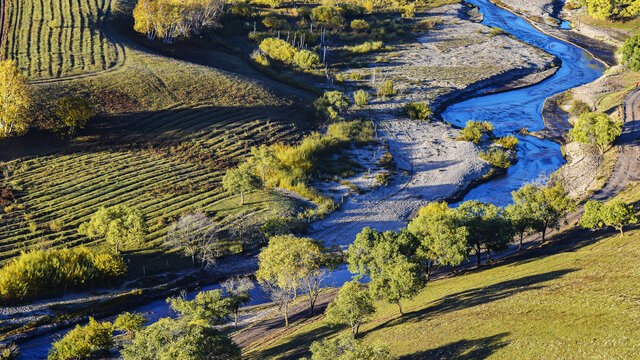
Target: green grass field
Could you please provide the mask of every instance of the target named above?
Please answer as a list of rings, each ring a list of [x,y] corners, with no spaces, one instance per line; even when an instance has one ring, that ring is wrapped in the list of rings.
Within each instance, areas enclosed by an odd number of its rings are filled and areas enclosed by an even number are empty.
[[[640,288],[637,283],[640,270],[640,229],[636,228],[620,238],[615,231],[590,233],[579,230],[568,230],[557,237],[555,242],[528,251],[520,257],[506,260],[497,265],[470,272],[464,275],[432,282],[413,300],[404,302],[405,316],[399,315],[397,306],[378,302],[378,309],[372,320],[361,329],[363,341],[371,343],[380,342],[389,346],[393,354],[403,359],[624,359],[635,358],[640,350]],[[308,321],[278,340],[248,354],[247,358],[297,358],[304,355],[312,341],[345,333],[350,330],[327,327],[318,316],[318,321]],[[640,200],[640,186],[637,184],[620,196],[626,201],[637,204]]]
[[[6,44],[3,44],[3,57],[15,59],[20,67],[32,78],[50,78],[106,69],[116,66],[122,54],[118,46],[107,38],[102,29],[109,11],[111,0],[55,1],[47,0],[40,1],[31,0],[7,0],[7,31]]]
[[[254,145],[297,141],[312,125],[312,112],[308,109],[313,96],[270,80],[254,70],[240,58],[228,54],[222,55],[219,67],[200,65],[159,55],[128,38],[130,31],[121,27],[128,22],[118,19],[108,23],[125,50],[123,62],[117,69],[62,81],[55,79],[41,81],[34,86],[37,103],[52,107],[64,95],[87,97],[93,106],[95,114],[86,128],[57,147],[39,146],[28,155],[12,151],[11,142],[38,143],[39,132],[0,144],[0,156],[8,160],[1,164],[0,187],[9,187],[16,195],[16,202],[0,209],[0,264],[24,250],[44,245],[57,247],[87,244],[109,250],[101,240],[94,241],[77,234],[78,225],[87,220],[98,208],[122,203],[141,208],[149,218],[150,232],[147,242],[130,256],[145,255],[148,262],[163,264],[146,272],[166,271],[163,249],[158,245],[168,226],[184,212],[202,210],[221,221],[229,214],[242,213],[260,217],[271,211],[288,211],[301,206],[297,202],[272,191],[250,195],[246,206],[238,207],[239,199],[223,191],[219,184],[225,170],[241,161]],[[34,76],[42,76],[42,69],[32,63],[25,63],[26,59],[44,58],[52,49],[36,46],[32,55],[8,53]],[[77,60],[65,60],[47,76],[57,76],[79,70]],[[18,44],[19,36],[32,24],[9,22],[10,44]],[[122,16],[131,15],[128,1],[110,10]],[[90,21],[88,33],[100,32],[101,23]],[[109,4],[107,0],[101,13],[107,13]],[[80,3],[72,3],[73,10],[81,8]],[[73,24],[80,23],[80,17],[73,17]],[[218,56],[205,51],[204,56]]]

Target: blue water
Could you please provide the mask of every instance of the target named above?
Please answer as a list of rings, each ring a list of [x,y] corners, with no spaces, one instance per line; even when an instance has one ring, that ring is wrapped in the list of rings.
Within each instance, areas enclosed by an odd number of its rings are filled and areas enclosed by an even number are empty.
[[[564,30],[568,30],[572,29],[570,22],[566,20],[563,20],[558,28]]]
[[[501,28],[522,41],[535,45],[562,59],[562,66],[554,76],[534,86],[505,93],[476,98],[450,106],[442,115],[445,120],[453,124],[462,126],[469,120],[491,121],[496,128],[495,133],[500,136],[511,134],[524,126],[533,131],[542,129],[544,125],[540,114],[545,98],[574,87],[591,82],[600,77],[603,71],[601,64],[594,60],[580,49],[539,32],[522,19],[483,0],[466,0],[472,4],[477,5],[484,16],[483,24]],[[560,150],[560,146],[552,142],[531,137],[518,135],[520,142],[518,149],[519,162],[508,170],[506,176],[495,179],[470,191],[464,200],[478,200],[491,202],[497,205],[504,205],[510,202],[511,197],[510,193],[526,183],[548,175],[559,168],[564,162]],[[68,329],[31,340],[19,345],[23,359],[46,359],[51,343],[65,334]],[[152,321],[171,315],[165,300],[157,300],[145,305],[129,309],[129,311],[146,313]],[[324,282],[326,286],[338,287],[351,279],[352,274],[344,266],[330,274]],[[270,301],[267,293],[258,287],[251,292],[252,299],[250,306]],[[199,291],[219,289],[220,285],[212,285],[186,294],[189,299],[193,298]]]
[[[601,64],[579,48],[541,33],[521,18],[497,7],[486,0],[467,0],[472,4],[477,5],[484,16],[483,24],[501,28],[510,34],[521,40],[539,47],[562,60],[562,65],[555,75],[539,84],[530,87],[498,94],[474,98],[451,106],[443,112],[442,117],[450,123],[463,127],[468,120],[488,121],[494,124],[496,135],[501,136],[512,134],[524,127],[531,131],[541,130],[544,126],[541,113],[545,99],[563,91],[594,81],[601,76],[604,70]],[[529,136],[516,135],[520,141],[518,148],[518,163],[508,169],[506,175],[473,189],[465,196],[464,200],[479,200],[503,206],[511,202],[511,192],[518,189],[525,184],[550,175],[564,164],[559,144]]]

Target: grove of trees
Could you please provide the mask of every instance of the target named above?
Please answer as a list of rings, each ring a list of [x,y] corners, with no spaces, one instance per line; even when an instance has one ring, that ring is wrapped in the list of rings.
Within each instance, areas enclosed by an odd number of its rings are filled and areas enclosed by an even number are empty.
[[[580,0],[581,4],[586,6],[588,13],[594,17],[600,19],[607,19],[632,18],[640,15],[640,3],[636,0]]]
[[[585,205],[585,212],[579,224],[584,228],[588,228],[595,229],[605,227],[612,227],[619,231],[621,236],[624,236],[624,226],[631,224],[635,224],[637,221],[636,213],[632,205],[630,205],[619,199],[614,199],[608,202],[603,203],[593,200],[588,201]]]

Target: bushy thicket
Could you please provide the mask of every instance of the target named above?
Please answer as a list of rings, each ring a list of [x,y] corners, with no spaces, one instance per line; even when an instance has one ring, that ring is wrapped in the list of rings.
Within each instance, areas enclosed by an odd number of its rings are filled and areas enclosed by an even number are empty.
[[[345,46],[344,49],[352,53],[363,54],[378,51],[386,51],[392,49],[389,47],[385,47],[383,41],[368,41],[359,45],[349,46]]]
[[[504,168],[508,168],[512,165],[508,155],[504,150],[497,148],[493,148],[480,154],[480,158],[486,161],[492,165],[496,167]]]
[[[70,289],[81,289],[97,284],[102,285],[126,274],[127,268],[122,260],[107,254],[96,254],[83,247],[69,249],[32,250],[23,253],[0,269],[0,301],[9,301],[57,293]]]
[[[622,63],[626,64],[628,68],[634,71],[640,71],[640,35],[635,35],[627,40],[624,44],[622,51]]]
[[[456,139],[462,141],[470,141],[475,143],[480,144],[483,139],[487,136],[491,136],[495,126],[488,122],[473,121],[471,120],[467,122],[465,127],[462,131],[461,136]]]
[[[505,137],[501,137],[495,140],[495,143],[501,146],[506,149],[513,149],[519,144],[519,140],[514,136],[510,135]]]
[[[640,3],[636,0],[581,0],[581,4],[586,6],[587,12],[595,18],[601,19],[624,18],[632,18],[640,15]]]
[[[404,112],[409,118],[417,120],[423,120],[427,121],[430,120],[432,115],[433,115],[433,111],[428,105],[424,103],[420,103],[410,102],[403,107]]]
[[[342,120],[341,114],[349,105],[349,100],[342,92],[338,91],[329,91],[324,93],[322,97],[318,98],[314,103],[314,107],[315,107],[317,111],[319,116],[335,121]]]
[[[320,64],[320,59],[319,55],[312,51],[308,50],[299,50],[284,40],[276,38],[267,38],[263,40],[259,46],[260,50],[272,58],[282,62],[291,64],[291,63],[295,64],[304,69],[316,67]]]

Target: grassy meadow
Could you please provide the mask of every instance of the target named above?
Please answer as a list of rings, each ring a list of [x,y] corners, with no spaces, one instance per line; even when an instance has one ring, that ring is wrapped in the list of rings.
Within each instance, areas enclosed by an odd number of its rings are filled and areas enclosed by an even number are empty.
[[[412,300],[404,302],[405,315],[400,316],[397,306],[380,303],[371,321],[361,328],[361,338],[367,343],[381,342],[389,346],[392,354],[402,359],[553,359],[619,359],[634,358],[640,349],[640,310],[637,278],[640,272],[640,229],[636,226],[621,238],[616,231],[589,232],[577,229],[570,229],[558,235],[548,244],[528,250],[520,256],[502,261],[495,265],[431,283]],[[285,333],[282,337],[246,354],[246,358],[297,358],[304,355],[313,341],[350,332],[346,329],[328,327],[319,316]],[[637,205],[640,200],[640,185],[636,184],[619,196],[624,200]]]

